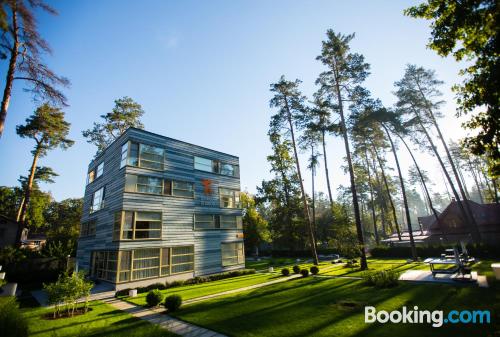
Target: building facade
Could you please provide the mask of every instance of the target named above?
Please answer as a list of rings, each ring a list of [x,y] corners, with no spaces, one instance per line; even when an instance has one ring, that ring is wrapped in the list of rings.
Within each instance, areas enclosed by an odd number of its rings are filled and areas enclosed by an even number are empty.
[[[174,280],[244,268],[244,256],[242,218],[239,196],[240,192],[239,161],[237,157],[134,128],[130,128],[89,164],[77,258],[79,268],[87,270],[92,277],[114,284],[117,290]]]

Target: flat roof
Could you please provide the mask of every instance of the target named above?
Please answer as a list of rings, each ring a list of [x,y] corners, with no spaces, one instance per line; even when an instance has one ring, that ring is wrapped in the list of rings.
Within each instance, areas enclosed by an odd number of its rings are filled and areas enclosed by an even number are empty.
[[[98,155],[90,162],[89,166],[93,164],[96,160],[100,158],[108,148],[116,142],[120,140],[128,131],[132,129],[133,130],[152,135],[168,140],[183,143],[188,145],[197,147],[214,152],[218,153],[238,159],[239,159],[239,157],[234,155],[229,154],[221,151],[215,150],[202,146],[169,137],[149,131],[142,129],[134,127],[130,127],[116,139],[111,143],[108,146],[105,150]]]

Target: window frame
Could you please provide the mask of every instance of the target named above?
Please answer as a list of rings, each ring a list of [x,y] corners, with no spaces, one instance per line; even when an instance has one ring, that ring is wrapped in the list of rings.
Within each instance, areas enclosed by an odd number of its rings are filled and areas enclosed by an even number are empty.
[[[161,146],[144,143],[137,141],[129,140],[122,145],[121,152],[120,168],[127,166],[137,167],[149,170],[162,172],[165,171],[166,149]],[[145,151],[141,150],[145,147],[149,147],[159,149],[162,151],[162,158],[161,162],[148,159],[141,158],[141,154]],[[161,168],[154,168],[141,165],[141,161],[153,162],[161,164]],[[137,145],[137,157],[131,157],[132,147]],[[138,162],[134,165],[133,161]],[[126,150],[124,149],[126,145]],[[124,159],[124,155],[126,156]]]
[[[195,269],[195,252],[194,245],[178,245],[180,246],[156,247],[144,247],[132,249],[116,250],[112,250],[92,251],[92,257],[91,272],[93,276],[99,279],[116,283],[125,283],[157,278],[166,277],[172,275],[187,273],[194,273]],[[158,250],[158,257],[135,258],[136,252],[143,249]],[[158,265],[151,267],[134,268],[134,261],[152,260],[158,258]],[[134,272],[142,270],[153,270],[158,269],[158,275],[149,277],[139,278],[134,278]],[[193,256],[188,262],[173,263],[172,259],[177,256]],[[191,269],[177,272],[172,272],[174,266],[190,265]],[[105,256],[103,268],[96,266],[96,261],[100,253]],[[175,248],[189,248],[189,253],[173,254]],[[108,261],[116,262],[116,270],[109,269]],[[117,260],[109,260],[109,255],[116,252]],[[107,277],[108,273],[115,274],[115,281],[111,280]],[[104,277],[99,277],[99,272],[103,273]],[[122,270],[122,265],[128,268]],[[126,277],[121,277],[125,273]],[[169,264],[164,264],[165,261]]]
[[[92,214],[98,211],[103,209],[105,206],[105,187],[107,186],[102,186],[102,187],[94,191],[92,194],[91,202],[90,207],[90,214]],[[95,194],[100,191],[102,191],[101,195],[101,199],[99,203],[99,208],[95,209]]]
[[[231,241],[229,242],[221,242],[221,264],[222,268],[229,267],[240,265],[245,263],[244,241]],[[228,257],[226,256],[225,258],[223,249],[224,245],[235,245],[235,249],[233,253],[236,255],[232,255]],[[232,259],[236,257],[236,263],[225,264],[224,260]]]
[[[93,236],[95,236],[96,232],[96,223],[97,223],[96,219],[91,219],[81,223],[80,228],[80,233],[79,237],[82,238]]]
[[[241,209],[240,191],[239,190],[223,187],[219,187],[219,207],[221,208],[236,209]],[[223,196],[227,196],[230,194],[223,194],[222,192],[223,190],[230,191],[232,192],[231,199],[234,206],[230,207],[224,206],[224,201],[222,200]]]
[[[142,211],[123,210],[115,212],[114,218],[113,227],[112,241],[155,241],[162,240],[163,230],[163,212],[147,211]],[[136,229],[137,219],[137,213],[152,213],[159,214],[159,220],[138,220],[143,221],[155,222],[160,224],[159,229]],[[132,214],[132,224],[131,229],[127,229],[127,232],[132,232],[132,238],[124,238],[124,224],[126,220],[127,216],[127,212]],[[152,238],[136,238],[136,233],[139,232],[159,232],[159,236]],[[120,220],[118,225],[117,220]]]
[[[194,166],[193,164],[195,170],[212,173],[225,176],[239,178],[239,165],[235,164],[232,164],[228,162],[215,159],[211,159],[204,157],[198,156],[194,156],[193,160]],[[224,165],[231,165],[233,170],[233,175],[222,173],[222,169]],[[202,163],[202,161],[210,161],[210,165],[207,163]]]
[[[193,182],[181,180],[166,179],[161,177],[131,173],[127,173],[125,176],[125,183],[124,192],[129,193],[133,193],[149,195],[167,196],[174,197],[191,199],[195,199],[195,187]],[[161,193],[157,193],[145,192],[138,191],[138,185],[148,186],[152,186],[154,185],[142,184],[138,183],[139,177],[142,177],[158,179],[162,181],[161,189]],[[190,185],[192,187],[189,189],[184,189],[174,188],[175,183],[182,183]],[[136,181],[132,185],[134,186],[134,190],[128,189],[128,179],[132,179],[131,176],[136,176]],[[191,192],[192,196],[187,196],[183,195],[175,194],[174,190],[187,191]],[[157,185],[155,186],[158,188],[161,186]]]

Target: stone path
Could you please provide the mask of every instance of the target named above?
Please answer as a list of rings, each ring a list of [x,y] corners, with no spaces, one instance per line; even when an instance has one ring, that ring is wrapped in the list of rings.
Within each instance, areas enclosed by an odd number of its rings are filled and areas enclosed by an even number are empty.
[[[225,335],[188,323],[169,316],[164,313],[166,309],[159,308],[152,309],[134,305],[124,301],[114,298],[109,298],[101,300],[117,309],[121,310],[130,314],[133,316],[157,325],[169,331],[185,337],[225,337]]]

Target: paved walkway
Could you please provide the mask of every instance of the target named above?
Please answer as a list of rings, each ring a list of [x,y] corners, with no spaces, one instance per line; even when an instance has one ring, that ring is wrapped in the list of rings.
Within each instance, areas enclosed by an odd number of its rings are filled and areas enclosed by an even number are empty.
[[[127,312],[133,316],[157,325],[169,331],[185,337],[225,337],[225,335],[185,322],[172,317],[164,313],[165,309],[161,308],[146,308],[141,306],[137,306],[121,300],[113,298],[101,300],[117,309]]]

